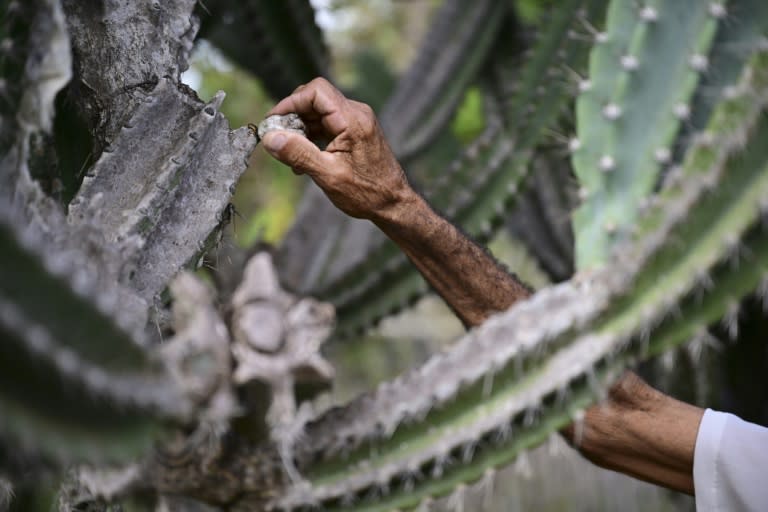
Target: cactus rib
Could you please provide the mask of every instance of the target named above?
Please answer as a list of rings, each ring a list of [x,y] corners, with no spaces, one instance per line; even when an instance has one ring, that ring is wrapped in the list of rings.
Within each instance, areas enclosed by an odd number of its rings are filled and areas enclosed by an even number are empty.
[[[671,160],[674,142],[682,122],[690,118],[690,103],[701,76],[706,70],[711,46],[721,18],[712,15],[707,1],[693,5],[672,1],[659,0],[649,4],[655,11],[655,17],[644,17],[639,7],[629,3],[613,2],[609,10],[604,41],[597,44],[590,61],[590,87],[579,96],[577,106],[579,148],[572,154],[575,171],[588,196],[573,216],[575,229],[581,233],[576,248],[577,268],[587,268],[601,265],[612,245],[634,223],[641,200],[645,199],[656,185],[661,168]],[[653,83],[647,80],[653,71]]]
[[[0,243],[3,247],[0,286],[0,327],[6,334],[6,342],[2,344],[3,357],[1,410],[5,421],[0,433],[4,437],[21,441],[23,450],[66,461],[123,459],[140,453],[151,445],[159,429],[159,424],[150,411],[170,417],[189,413],[188,405],[179,391],[130,335],[114,324],[113,316],[119,306],[118,295],[113,291],[94,288],[100,284],[63,251],[50,252],[31,231],[18,235],[9,219],[3,218],[0,224]],[[50,308],[51,301],[56,301],[57,307]]]
[[[122,276],[144,299],[151,300],[162,291],[166,283],[184,265],[196,261],[196,255],[204,248],[202,244],[219,223],[219,218],[228,202],[235,183],[247,166],[245,158],[257,143],[245,127],[230,133],[226,120],[219,111],[224,93],[220,93],[208,104],[204,104],[180,91],[175,83],[164,78],[144,97],[144,101],[87,174],[80,191],[70,204],[69,213],[70,224],[80,225],[90,219],[91,213],[100,203],[113,205],[100,220],[109,244],[133,239],[138,240],[136,254],[124,254],[124,259],[134,261],[146,271]],[[218,152],[221,156],[215,162],[204,158],[213,152]],[[143,188],[130,186],[137,180],[148,180]],[[189,222],[190,214],[196,215],[197,221]]]
[[[468,4],[459,0],[450,0],[442,5],[419,53],[401,80],[382,112],[381,121],[395,152],[401,160],[406,160],[420,151],[435,138],[450,119],[464,92],[485,60],[509,8],[507,2],[495,0],[481,0]]]

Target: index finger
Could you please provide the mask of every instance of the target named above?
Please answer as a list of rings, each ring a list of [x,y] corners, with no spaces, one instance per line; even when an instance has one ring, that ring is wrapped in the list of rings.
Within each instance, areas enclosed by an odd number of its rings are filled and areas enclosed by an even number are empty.
[[[285,115],[289,113],[296,113],[307,122],[320,121],[321,125],[328,131],[331,136],[335,136],[346,130],[348,125],[345,113],[348,99],[325,79],[319,78],[312,81],[305,86],[298,89],[292,94],[279,102],[267,115]]]

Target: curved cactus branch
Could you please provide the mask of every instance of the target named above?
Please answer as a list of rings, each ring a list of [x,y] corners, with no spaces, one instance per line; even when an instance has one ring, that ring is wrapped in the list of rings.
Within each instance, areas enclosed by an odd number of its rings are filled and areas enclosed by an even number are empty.
[[[381,113],[382,125],[398,158],[406,161],[433,140],[447,123],[460,101],[464,92],[476,75],[493,46],[498,30],[509,13],[509,3],[503,0],[481,0],[469,3],[458,0],[449,0],[442,5],[414,61],[404,75]]]

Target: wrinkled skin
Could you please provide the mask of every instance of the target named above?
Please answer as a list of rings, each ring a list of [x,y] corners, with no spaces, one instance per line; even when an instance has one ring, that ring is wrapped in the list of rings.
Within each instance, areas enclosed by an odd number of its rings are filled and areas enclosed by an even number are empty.
[[[366,104],[347,99],[325,79],[319,78],[296,89],[294,93],[276,105],[267,115],[284,115],[296,112],[305,122],[310,140],[329,142],[324,151],[308,140],[294,133],[277,131],[266,134],[263,141],[265,147],[271,154],[291,167],[296,173],[309,175],[336,206],[350,216],[374,220],[397,203],[411,191],[406,176],[387,143],[373,110]]]

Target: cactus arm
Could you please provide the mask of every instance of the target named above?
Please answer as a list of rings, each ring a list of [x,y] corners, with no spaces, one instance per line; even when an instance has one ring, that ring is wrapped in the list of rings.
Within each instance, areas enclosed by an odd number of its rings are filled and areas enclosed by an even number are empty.
[[[106,289],[77,262],[72,252],[52,250],[30,231],[19,234],[5,217],[0,224],[0,244],[3,248],[0,269],[0,326],[5,335],[2,351],[2,390],[0,407],[4,419],[0,437],[20,443],[21,450],[65,462],[119,460],[138,455],[151,446],[161,427],[154,414],[170,417],[186,414],[188,405],[178,389],[167,379],[163,370],[116,320],[130,326],[132,317],[121,317],[119,296],[116,290]]]
[[[496,0],[482,0],[468,4],[457,0],[450,0],[441,6],[431,30],[426,35],[419,53],[399,83],[383,110],[381,116],[382,125],[398,158],[406,160],[421,150],[437,136],[442,128],[447,124],[460,101],[464,92],[474,78],[492,47],[498,31],[509,12],[508,2]]]
[[[230,132],[226,118],[218,111],[224,96],[220,92],[208,105],[201,102],[193,92],[179,83],[179,74],[184,68],[198,24],[192,13],[195,2],[190,0],[148,4],[124,4],[103,0],[106,19],[92,19],[98,10],[84,7],[80,2],[64,2],[75,52],[81,56],[75,69],[76,78],[91,89],[79,99],[78,107],[90,118],[90,128],[96,139],[96,163],[87,170],[82,186],[70,204],[69,223],[77,227],[92,222],[93,211],[101,211],[99,221],[105,240],[103,250],[116,243],[130,242],[134,249],[120,255],[123,265],[117,278],[147,303],[155,300],[171,278],[182,266],[196,262],[210,235],[219,225],[237,180],[247,166],[246,159],[257,142],[245,127]],[[103,32],[89,29],[104,23],[117,29]]]
[[[511,234],[525,244],[552,281],[559,282],[569,278],[573,273],[573,236],[570,226],[570,213],[575,203],[575,185],[569,186],[571,169],[567,162],[555,155],[549,154],[534,160],[531,186],[518,201],[507,221],[507,228]]]
[[[270,95],[277,99],[287,96],[298,86],[318,76],[329,76],[329,53],[321,31],[315,21],[315,12],[309,0],[289,0],[281,3],[268,0],[250,0],[243,2],[228,0],[217,0],[212,2],[206,2],[207,13],[201,12],[202,24],[200,36],[208,39],[238,65],[252,72],[260,79]]]
[[[729,0],[728,17],[739,21],[731,24],[728,19],[718,30],[708,60],[708,71],[704,75],[693,99],[691,110],[691,117],[685,124],[678,140],[686,141],[694,134],[704,129],[713,110],[729,86],[737,82],[739,75],[750,55],[749,49],[757,47],[768,33],[768,4],[757,0]],[[679,150],[674,161],[679,162],[683,155]]]
[[[582,94],[577,102],[578,137],[582,144],[572,155],[575,171],[586,191],[588,197],[574,215],[574,226],[581,234],[577,238],[577,268],[588,268],[601,265],[616,239],[625,235],[626,229],[634,223],[641,200],[646,198],[656,184],[662,165],[671,159],[674,143],[682,121],[689,119],[691,99],[706,67],[711,46],[721,18],[712,14],[710,3],[699,3],[692,7],[679,2],[658,1],[640,8],[625,2],[613,2],[609,10],[605,42],[598,43],[593,52],[590,67],[591,88]],[[653,73],[653,82],[644,78]]]

